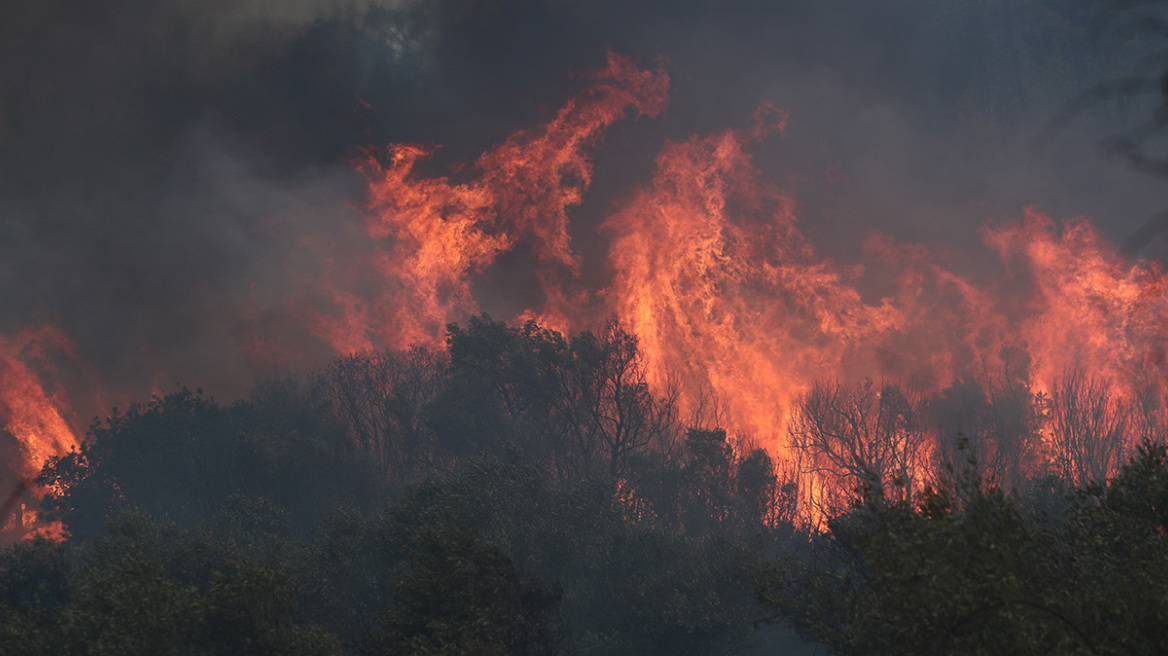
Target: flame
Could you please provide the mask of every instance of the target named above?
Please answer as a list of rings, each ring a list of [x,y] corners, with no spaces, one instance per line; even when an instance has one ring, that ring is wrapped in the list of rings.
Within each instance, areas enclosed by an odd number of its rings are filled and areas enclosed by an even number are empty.
[[[982,230],[985,256],[995,271],[974,276],[952,270],[951,253],[872,234],[858,263],[840,263],[824,256],[800,228],[798,200],[760,173],[750,154],[760,141],[785,133],[789,116],[771,104],[760,107],[752,126],[664,144],[651,178],[619,204],[603,222],[609,279],[599,290],[584,287],[581,259],[571,242],[571,210],[582,202],[594,175],[589,152],[613,124],[630,114],[655,118],[667,105],[670,79],[663,70],[641,70],[630,60],[609,52],[606,67],[586,77],[587,85],[543,125],[517,132],[450,177],[423,173],[438,145],[393,144],[382,153],[370,151],[353,164],[367,181],[361,252],[335,252],[305,239],[325,278],[298,300],[296,312],[309,330],[338,353],[442,345],[446,325],[481,310],[472,288],[476,277],[511,252],[528,253],[543,299],[519,314],[561,331],[592,329],[608,313],[638,337],[653,386],[679,385],[682,405],[696,411],[713,395],[725,409],[725,425],[767,447],[786,467],[804,457],[790,431],[802,402],[851,403],[858,413],[875,402],[916,403],[965,381],[1001,390],[1005,381],[1048,396],[1062,394],[1077,372],[1087,372],[1079,388],[1113,396],[1092,402],[1115,413],[1144,409],[1143,432],[1163,428],[1168,377],[1168,286],[1160,265],[1121,257],[1084,218],[1059,223],[1035,208]],[[21,476],[34,477],[44,460],[77,447],[68,404],[59,391],[46,391],[41,378],[51,373],[50,351],[77,359],[75,347],[59,332],[45,328],[0,338],[0,423],[22,446]],[[937,435],[919,436],[906,418],[895,439],[913,451],[889,456],[908,472],[910,488],[925,481]],[[293,359],[279,339],[262,330],[244,333],[240,349],[258,361]],[[805,502],[812,506],[841,492],[807,467]],[[1064,438],[1045,427],[1048,449]]]
[[[1056,377],[1081,367],[1097,377],[1132,385],[1143,379],[1162,389],[1165,378],[1163,354],[1168,336],[1168,296],[1164,271],[1158,263],[1147,261],[1129,262],[1106,243],[1086,219],[1076,219],[1058,227],[1052,219],[1031,207],[1021,220],[984,230],[986,242],[998,251],[1005,265],[1030,283],[1031,294],[1017,321],[1017,332],[1035,358],[1035,378],[1041,390],[1049,391]]]
[[[863,385],[866,379],[893,382],[911,399],[926,399],[961,381],[978,381],[987,391],[1018,383],[1029,391],[1056,395],[1059,380],[1082,370],[1108,382],[1103,388],[1130,406],[1154,391],[1156,412],[1163,413],[1166,311],[1164,272],[1152,262],[1127,262],[1082,218],[1059,224],[1033,207],[1019,218],[983,228],[983,242],[999,273],[974,279],[951,270],[949,253],[873,234],[867,239],[862,261],[843,265],[823,256],[800,229],[797,200],[760,174],[749,152],[760,140],[786,131],[788,115],[770,104],[759,108],[752,127],[667,143],[658,154],[654,175],[604,220],[610,280],[602,289],[583,289],[580,257],[571,246],[571,208],[581,203],[594,173],[587,152],[616,121],[632,112],[653,118],[667,103],[669,80],[664,71],[639,70],[631,61],[610,52],[606,68],[588,77],[589,87],[570,99],[548,123],[516,133],[481,155],[457,180],[419,172],[438,146],[394,144],[383,159],[371,152],[354,164],[367,177],[366,227],[371,254],[329,258],[320,292],[333,310],[306,314],[308,328],[340,353],[441,343],[445,324],[480,311],[471,286],[477,275],[517,248],[529,251],[544,300],[519,314],[564,332],[596,327],[586,313],[613,315],[638,337],[654,385],[680,384],[682,405],[700,409],[712,394],[723,406],[727,425],[753,439],[787,462],[798,459],[789,430],[794,413],[818,384]],[[861,293],[875,275],[888,278],[881,298]],[[914,453],[915,463],[930,460],[927,440]],[[913,484],[927,478],[915,471]]]
[[[35,478],[45,461],[54,456],[61,456],[78,447],[78,441],[66,417],[72,413],[62,392],[47,393],[33,365],[45,366],[52,373],[48,358],[53,350],[76,358],[76,348],[60,331],[45,327],[38,329],[26,329],[11,337],[0,336],[0,427],[13,435],[20,444],[24,457],[22,462],[14,463],[14,469],[27,480]]]
[[[798,230],[794,200],[759,180],[743,142],[765,133],[757,129],[745,134],[732,131],[665,147],[657,159],[657,171],[650,185],[604,224],[613,237],[609,260],[616,275],[606,295],[616,313],[638,336],[660,386],[668,375],[679,375],[692,405],[698,392],[708,390],[724,402],[737,428],[771,440],[782,434],[789,404],[820,378],[836,376],[863,355],[857,349],[887,329],[897,318],[891,306],[866,306],[846,278],[852,273],[819,256]],[[786,114],[770,110],[776,129],[785,127]]]
[[[16,487],[38,498],[44,492],[32,484],[45,462],[52,457],[62,456],[78,447],[79,443],[67,417],[73,414],[62,390],[47,391],[41,377],[53,378],[56,374],[51,361],[51,354],[62,354],[74,360],[78,360],[77,347],[60,332],[50,327],[25,329],[10,337],[0,335],[0,430],[13,436],[19,446],[15,462],[3,462],[4,466],[20,477]],[[34,509],[25,507],[21,521],[26,537],[41,536],[57,541],[64,539],[66,533],[60,521],[49,523],[39,520]],[[2,517],[0,524],[9,521],[10,517]],[[22,504],[21,498],[14,498],[14,503]]]
[[[418,167],[437,147],[408,144],[390,145],[385,163],[370,153],[356,165],[368,178],[367,232],[377,246],[373,258],[359,263],[378,272],[380,286],[373,295],[339,283],[328,293],[337,312],[310,320],[313,330],[340,352],[440,343],[445,323],[479,311],[471,286],[474,276],[512,250],[529,247],[545,301],[521,314],[563,331],[593,327],[579,308],[602,308],[638,336],[655,385],[680,382],[683,402],[696,409],[712,395],[725,406],[727,422],[785,459],[794,459],[787,429],[798,402],[824,381],[858,384],[869,378],[897,382],[915,398],[936,394],[959,381],[1021,380],[1032,391],[1051,394],[1067,372],[1084,371],[1107,380],[1117,395],[1132,400],[1151,389],[1164,394],[1166,305],[1164,272],[1157,264],[1124,260],[1084,218],[1059,224],[1036,208],[1028,208],[1020,218],[984,228],[982,237],[1001,273],[976,280],[947,268],[950,254],[872,234],[861,262],[845,266],[821,255],[800,229],[796,199],[761,176],[749,152],[758,140],[786,130],[788,114],[768,104],[758,110],[753,126],[664,145],[651,179],[604,220],[611,280],[603,290],[583,290],[579,283],[580,261],[570,242],[570,208],[580,203],[593,174],[587,151],[613,123],[632,110],[652,118],[666,106],[669,79],[663,71],[638,70],[628,59],[609,53],[608,66],[591,77],[592,86],[569,101],[548,124],[518,132],[478,158],[468,182],[420,175]],[[893,286],[883,298],[865,299],[861,289],[867,275],[887,275]]]
[[[592,165],[585,153],[598,140],[602,132],[630,110],[653,117],[665,107],[669,80],[663,71],[640,71],[628,59],[609,53],[607,68],[591,76],[591,86],[568,102],[551,121],[535,130],[518,132],[476,160],[477,178],[458,184],[445,177],[423,178],[415,172],[419,163],[434,153],[434,148],[416,144],[390,145],[384,164],[372,152],[356,164],[369,180],[367,230],[378,246],[372,260],[359,263],[380,273],[380,293],[362,294],[337,286],[330,295],[340,312],[333,316],[316,316],[309,321],[316,334],[340,352],[367,350],[375,344],[402,348],[416,344],[441,345],[446,323],[471,315],[478,308],[471,294],[470,275],[483,270],[502,254],[522,245],[531,248],[537,261],[536,273],[547,299],[539,314],[552,322],[565,316],[581,296],[568,288],[579,272],[579,260],[570,245],[568,207],[579,204],[592,178]]]
[[[946,269],[944,255],[875,234],[868,240],[864,263],[847,268],[819,255],[799,230],[794,199],[760,180],[744,147],[761,132],[729,132],[666,146],[659,156],[653,181],[604,224],[613,236],[609,257],[615,280],[605,294],[615,312],[638,334],[659,385],[670,375],[679,376],[692,404],[707,391],[725,402],[729,424],[752,435],[781,457],[794,458],[786,429],[791,411],[819,381],[858,382],[872,378],[895,381],[918,396],[938,393],[960,380],[979,380],[989,387],[1021,372],[1032,391],[1052,395],[1060,377],[1083,371],[1107,381],[1106,393],[1131,406],[1149,403],[1162,414],[1168,329],[1168,300],[1163,269],[1152,261],[1129,262],[1108,245],[1086,219],[1074,219],[1061,226],[1036,208],[1028,208],[1021,218],[983,229],[984,242],[999,256],[1003,274],[980,284]],[[895,283],[894,292],[874,303],[864,303],[858,284],[868,268],[888,269]],[[928,480],[921,471],[914,482]]]

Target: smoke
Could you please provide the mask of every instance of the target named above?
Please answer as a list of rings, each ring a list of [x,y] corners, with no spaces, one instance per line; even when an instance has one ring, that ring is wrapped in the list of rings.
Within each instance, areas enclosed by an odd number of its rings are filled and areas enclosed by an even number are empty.
[[[971,269],[979,268],[978,230],[984,221],[1012,218],[1034,203],[1058,217],[1091,215],[1106,238],[1121,240],[1162,207],[1159,183],[1099,154],[1101,140],[1130,124],[1126,115],[1107,105],[1071,122],[1045,150],[1035,151],[1032,139],[1063,105],[1097,83],[1130,72],[1128,62],[1100,51],[1092,37],[1103,18],[1085,2],[846,1],[716,2],[510,0],[506,1],[118,0],[93,4],[47,0],[0,7],[0,335],[37,325],[57,325],[110,388],[134,398],[184,382],[232,397],[267,372],[322,363],[334,352],[305,326],[304,314],[334,302],[311,291],[336,268],[335,253],[369,250],[362,213],[364,182],[349,164],[368,147],[404,142],[444,145],[423,167],[450,174],[520,128],[548,119],[581,84],[580,73],[602,67],[607,48],[667,71],[672,83],[666,112],[616,124],[593,150],[593,179],[569,226],[584,284],[597,288],[607,283],[606,239],[599,226],[619,202],[647,184],[662,145],[749,124],[756,107],[768,100],[790,113],[787,134],[751,145],[759,169],[797,200],[802,230],[824,253],[854,262],[874,231],[911,242],[944,243]],[[533,266],[519,255],[486,269],[474,288],[481,306],[505,315],[520,309]]]
[[[293,238],[287,234],[309,214],[316,222],[334,221],[357,191],[336,178],[363,131],[361,106],[351,82],[364,74],[352,65],[363,57],[380,57],[389,67],[420,50],[426,35],[409,27],[410,2],[175,2],[5,3],[0,24],[0,190],[0,295],[6,300],[0,330],[10,332],[27,325],[60,324],[115,389],[132,389],[138,396],[182,381],[206,385],[226,382],[225,393],[238,393],[253,375],[237,355],[246,318],[242,308],[262,283],[282,278]],[[262,293],[280,293],[269,284]]]

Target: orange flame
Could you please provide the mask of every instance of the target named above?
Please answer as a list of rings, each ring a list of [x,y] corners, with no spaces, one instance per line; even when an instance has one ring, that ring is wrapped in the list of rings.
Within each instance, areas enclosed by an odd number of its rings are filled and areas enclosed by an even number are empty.
[[[663,70],[641,70],[629,59],[610,53],[605,68],[587,77],[589,85],[543,125],[516,133],[481,155],[458,179],[424,176],[420,167],[436,146],[392,144],[382,158],[370,151],[354,165],[367,178],[366,222],[358,228],[369,237],[368,253],[321,253],[326,280],[314,291],[332,307],[301,311],[309,330],[339,353],[442,344],[445,325],[478,312],[473,278],[515,249],[529,249],[544,300],[521,314],[559,330],[583,330],[599,323],[584,316],[587,307],[615,315],[639,340],[653,385],[680,382],[682,403],[697,409],[712,393],[724,407],[727,427],[749,435],[788,463],[799,458],[790,431],[799,404],[817,392],[820,403],[850,402],[857,415],[892,396],[893,387],[864,382],[866,378],[898,382],[907,391],[896,403],[909,404],[963,381],[983,383],[1020,376],[1027,392],[1114,395],[1091,402],[1113,414],[1140,406],[1144,430],[1164,428],[1168,387],[1168,280],[1159,264],[1122,258],[1084,218],[1059,224],[1032,207],[1015,220],[984,228],[982,235],[1000,275],[975,278],[952,271],[946,253],[872,234],[860,263],[841,264],[823,256],[800,229],[796,199],[760,175],[749,151],[762,137],[787,130],[787,114],[767,104],[759,110],[752,127],[669,143],[659,152],[653,177],[604,220],[610,280],[603,290],[584,289],[580,259],[570,240],[571,208],[580,205],[594,175],[588,153],[610,126],[630,113],[654,117],[666,108],[670,79]],[[19,445],[19,462],[4,464],[28,481],[47,460],[79,446],[68,419],[72,412],[61,391],[47,391],[42,378],[53,375],[51,353],[79,361],[75,346],[55,329],[43,328],[0,337],[0,425]],[[287,360],[278,338],[247,331],[240,348],[254,360]],[[930,458],[928,440],[869,421],[869,433],[894,430],[913,453],[892,458],[916,467]],[[812,475],[805,494],[825,500],[837,492]],[[888,276],[882,298],[862,293],[874,276]],[[1080,439],[1073,426],[1061,437],[1048,425],[1047,444]],[[1075,413],[1062,406],[1062,423],[1074,423]],[[925,480],[924,472],[911,472],[912,484]]]
[[[1010,357],[1028,360],[1033,390],[1050,393],[1057,378],[1079,369],[1112,382],[1121,397],[1164,391],[1168,309],[1164,271],[1154,262],[1129,263],[1109,247],[1085,219],[1068,222],[1060,232],[1053,220],[1031,207],[1021,219],[983,230],[985,242],[999,253],[1009,274],[982,287],[944,268],[941,258],[922,247],[899,244],[877,234],[867,241],[867,264],[892,270],[896,291],[875,304],[863,303],[857,285],[865,266],[846,268],[818,255],[798,229],[793,199],[760,181],[744,147],[745,135],[733,131],[664,148],[652,183],[605,223],[614,237],[609,255],[615,278],[606,295],[616,313],[638,334],[659,383],[669,374],[680,375],[687,392],[711,391],[726,403],[730,421],[782,453],[786,447],[787,412],[818,381],[858,381],[870,376],[893,380],[925,392],[937,392],[961,379],[987,380],[1011,368]]]
[[[601,133],[631,109],[652,117],[664,108],[669,80],[663,71],[640,71],[628,59],[609,53],[608,67],[592,76],[592,86],[568,102],[550,122],[536,130],[519,132],[480,157],[473,167],[480,175],[468,183],[455,183],[446,178],[420,178],[414,171],[418,163],[433,153],[433,148],[412,144],[391,145],[387,164],[370,154],[356,165],[369,178],[368,231],[379,247],[372,264],[382,276],[383,293],[363,296],[348,290],[333,290],[340,316],[314,318],[309,326],[339,352],[366,350],[374,344],[401,348],[415,344],[441,344],[447,322],[464,318],[475,311],[469,277],[521,243],[530,246],[538,261],[537,276],[548,299],[542,313],[550,318],[563,315],[575,300],[566,283],[578,274],[579,262],[569,243],[567,207],[579,204],[592,178],[592,167],[584,151],[598,140]]]
[[[63,334],[51,328],[20,331],[12,337],[0,336],[0,427],[12,434],[21,445],[24,456],[23,462],[15,463],[13,468],[27,479],[35,478],[44,462],[51,457],[63,455],[78,447],[77,438],[65,417],[71,413],[67,402],[61,393],[47,393],[32,365],[37,364],[50,368],[47,357],[52,349],[74,357],[77,349]]]
[[[986,242],[997,249],[1006,265],[1031,283],[1032,294],[1017,324],[1019,336],[1036,359],[1035,378],[1041,389],[1048,392],[1055,378],[1070,370],[1082,368],[1095,376],[1132,386],[1145,381],[1161,389],[1165,380],[1163,355],[1168,334],[1168,288],[1163,270],[1156,262],[1142,261],[1131,263],[1114,251],[1084,218],[1068,222],[1060,230],[1051,219],[1031,207],[1022,220],[985,230]]]
[[[786,131],[788,114],[767,104],[758,110],[752,127],[666,144],[657,156],[655,174],[603,221],[610,280],[602,290],[584,288],[580,258],[570,242],[571,208],[580,205],[594,175],[588,153],[612,124],[631,113],[654,117],[666,107],[670,81],[664,70],[641,70],[628,59],[609,53],[606,66],[546,124],[516,133],[481,155],[457,180],[419,172],[436,146],[392,144],[383,158],[370,152],[354,165],[367,178],[366,253],[313,251],[324,258],[325,281],[312,291],[332,308],[301,311],[309,330],[339,353],[442,344],[445,326],[480,311],[471,287],[476,276],[515,250],[529,250],[543,299],[520,314],[558,330],[584,330],[600,322],[584,316],[591,307],[615,316],[639,339],[653,386],[680,383],[681,404],[697,410],[713,395],[724,408],[726,427],[751,437],[796,470],[816,435],[848,423],[864,434],[889,436],[882,459],[892,463],[906,497],[924,481],[942,446],[940,429],[913,419],[914,405],[960,383],[967,389],[1023,389],[1027,399],[1057,418],[1041,429],[1046,448],[1067,447],[1048,462],[1080,478],[1111,468],[1137,431],[1150,435],[1168,424],[1164,396],[1168,389],[1168,280],[1159,264],[1122,258],[1084,218],[1059,224],[1036,209],[981,231],[996,273],[979,277],[955,273],[948,253],[871,234],[860,263],[842,264],[823,256],[800,229],[796,200],[760,174],[749,153],[759,139]],[[0,425],[20,446],[20,461],[10,467],[27,480],[35,477],[44,461],[78,446],[62,393],[46,391],[41,377],[53,373],[49,354],[59,352],[78,362],[75,347],[58,332],[45,328],[0,338]],[[814,465],[802,469],[805,517],[814,520],[842,491],[839,472],[821,476]],[[261,331],[245,333],[241,349],[255,360],[286,360],[280,341]],[[1103,450],[1083,446],[1084,436],[1106,423],[1116,439]],[[837,414],[816,424],[798,409],[813,402]],[[1083,421],[1074,403],[1109,413],[1106,422]],[[1091,454],[1101,454],[1092,467],[1082,466]]]
[[[16,495],[11,502],[19,505],[25,489],[34,496],[40,496],[42,491],[30,485],[49,458],[63,455],[78,447],[78,441],[67,418],[72,412],[62,391],[47,392],[36,369],[48,376],[55,375],[49,354],[60,353],[77,360],[76,346],[62,334],[49,327],[23,330],[11,337],[0,336],[0,430],[14,437],[19,451],[8,455],[16,458],[16,462],[3,462],[4,466],[18,476]],[[58,522],[47,523],[39,521],[34,510],[25,508],[21,521],[26,537],[37,535],[59,541],[65,537],[64,527]],[[0,524],[9,521],[10,517],[0,517]]]
[[[659,154],[654,181],[604,224],[614,236],[609,256],[616,277],[606,294],[617,314],[640,338],[658,385],[669,375],[679,375],[691,397],[700,390],[712,392],[725,403],[735,427],[774,442],[781,435],[790,402],[819,379],[837,376],[863,355],[857,349],[893,325],[897,314],[890,306],[867,307],[846,278],[853,274],[820,257],[797,229],[794,200],[760,181],[743,147],[745,139],[762,134],[757,129],[747,136],[733,131],[668,146]],[[786,115],[776,112],[778,128],[785,126]]]

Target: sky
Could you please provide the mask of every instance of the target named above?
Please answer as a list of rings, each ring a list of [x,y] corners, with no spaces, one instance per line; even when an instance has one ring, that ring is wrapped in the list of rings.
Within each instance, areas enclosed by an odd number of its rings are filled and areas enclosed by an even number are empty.
[[[610,129],[593,152],[596,177],[571,221],[584,280],[600,287],[606,276],[602,222],[617,202],[647,183],[662,145],[748,124],[760,103],[771,102],[790,113],[786,132],[751,146],[760,171],[796,199],[802,229],[822,252],[842,262],[854,261],[871,233],[952,250],[959,271],[995,266],[980,258],[980,226],[1018,216],[1035,204],[1059,218],[1089,215],[1105,237],[1121,244],[1168,206],[1164,182],[1107,153],[1107,144],[1153,117],[1161,101],[1155,81],[1161,40],[1130,12],[1111,13],[1104,3],[1081,0],[765,0],[732,1],[596,0],[107,0],[92,2],[0,0],[0,335],[40,325],[54,325],[76,343],[92,374],[137,398],[186,383],[228,398],[243,394],[255,379],[282,373],[248,355],[242,346],[259,332],[287,349],[287,367],[317,367],[334,353],[306,331],[288,302],[322,267],[313,245],[321,237],[362,250],[364,181],[350,163],[368,149],[404,142],[441,145],[431,169],[443,173],[553,114],[612,50],[671,76],[669,107],[656,118],[628,118]],[[522,261],[501,261],[477,287],[484,308],[505,317],[523,307]],[[1134,76],[1153,80],[1143,92],[1124,99],[1105,97],[1080,113],[1070,112],[1092,88]],[[1152,239],[1140,252],[1157,257],[1161,247]]]

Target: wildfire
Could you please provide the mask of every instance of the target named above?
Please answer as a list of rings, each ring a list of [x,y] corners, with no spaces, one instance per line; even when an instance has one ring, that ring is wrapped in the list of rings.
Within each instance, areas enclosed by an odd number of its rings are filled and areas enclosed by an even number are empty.
[[[614,237],[609,257],[615,280],[605,294],[616,314],[638,335],[659,384],[669,375],[679,375],[692,403],[699,390],[711,391],[726,404],[735,427],[774,441],[785,426],[785,415],[790,402],[820,378],[837,376],[862,355],[857,350],[896,322],[896,310],[886,305],[873,307],[862,304],[859,293],[847,283],[847,272],[819,257],[797,228],[794,201],[758,179],[743,143],[764,133],[757,129],[746,134],[730,131],[707,138],[667,145],[659,156],[653,182],[604,224]],[[778,130],[785,126],[786,115],[773,110],[767,112]]]
[[[683,401],[694,405],[711,392],[726,406],[728,422],[786,459],[798,458],[789,427],[799,404],[821,383],[860,384],[866,379],[886,381],[913,398],[937,394],[962,381],[981,381],[990,403],[1015,384],[1050,396],[1064,376],[1083,371],[1107,381],[1106,392],[1133,404],[1153,391],[1157,408],[1161,403],[1168,305],[1162,269],[1149,262],[1130,263],[1116,253],[1084,218],[1059,225],[1034,207],[1020,218],[983,229],[983,239],[1003,272],[996,278],[975,281],[947,269],[945,255],[875,234],[868,241],[863,262],[845,266],[821,255],[800,230],[796,200],[760,175],[749,153],[752,143],[786,129],[787,114],[769,105],[758,110],[754,126],[664,145],[652,178],[605,220],[611,282],[602,290],[581,290],[578,257],[569,240],[569,208],[579,204],[593,174],[587,151],[610,125],[633,109],[652,118],[667,104],[668,77],[661,71],[638,70],[629,60],[610,54],[607,66],[546,125],[516,133],[478,159],[468,182],[419,175],[415,166],[435,149],[413,144],[391,145],[385,164],[371,154],[357,165],[368,178],[368,231],[379,247],[374,263],[384,285],[377,294],[335,293],[338,316],[317,321],[318,334],[340,351],[440,343],[443,324],[479,311],[471,289],[472,277],[516,247],[530,247],[545,302],[524,312],[567,331],[594,327],[572,308],[600,306],[638,336],[655,384],[680,381]],[[877,301],[865,300],[859,288],[866,274],[877,269],[890,273],[896,289]],[[873,388],[872,399],[891,393],[888,385]]]
[[[1075,368],[1085,369],[1094,375],[1128,385],[1151,385],[1160,390],[1165,381],[1162,354],[1168,343],[1168,288],[1163,270],[1156,262],[1140,261],[1133,264],[1115,252],[1084,218],[1066,223],[1060,230],[1050,218],[1031,208],[1022,220],[985,230],[985,240],[1001,254],[1004,264],[1030,283],[1031,295],[1016,324],[1019,335],[1036,359],[1035,378],[1043,390],[1048,390],[1056,377]]]
[[[589,151],[615,122],[632,113],[653,118],[666,108],[670,81],[664,70],[645,70],[610,52],[606,67],[586,78],[587,86],[543,125],[515,133],[453,177],[426,177],[418,167],[438,146],[395,144],[382,153],[370,151],[354,165],[368,180],[364,231],[370,239],[367,253],[324,253],[326,278],[313,293],[329,302],[298,310],[310,330],[339,353],[442,344],[446,325],[481,310],[471,288],[476,276],[513,250],[528,252],[544,300],[521,314],[563,331],[593,329],[609,314],[638,338],[653,385],[679,382],[682,408],[702,405],[712,394],[725,407],[727,427],[751,437],[784,462],[815,461],[803,473],[822,471],[825,457],[846,471],[867,451],[834,453],[827,441],[837,429],[885,442],[877,458],[897,485],[921,484],[944,451],[938,435],[951,429],[913,415],[925,400],[994,413],[983,453],[1006,482],[1026,459],[1003,436],[1039,432],[1002,408],[1033,403],[1052,418],[1035,449],[1062,447],[1064,460],[1050,460],[1076,478],[1113,468],[1120,449],[1083,446],[1083,437],[1105,425],[1120,446],[1163,426],[1168,334],[1168,285],[1160,265],[1122,258],[1084,218],[1059,224],[1033,207],[1011,221],[983,228],[983,241],[1000,274],[974,279],[949,269],[945,254],[875,234],[868,238],[861,263],[842,264],[823,256],[801,230],[796,199],[760,174],[749,153],[760,140],[786,132],[788,115],[770,104],[758,109],[753,126],[664,144],[654,174],[603,221],[609,278],[603,289],[587,289],[581,281],[581,257],[571,243],[571,208],[581,203],[594,175]],[[44,327],[0,338],[0,425],[19,444],[19,458],[7,467],[30,481],[46,459],[78,447],[61,392],[45,390],[41,377],[52,372],[50,352],[78,359],[73,345],[59,332]],[[270,358],[283,347],[250,332],[243,351]],[[877,270],[892,282],[882,298],[864,297],[864,281]],[[832,482],[812,475],[808,498],[828,499]],[[1094,470],[1075,460],[1106,452]],[[1097,417],[1082,419],[1080,408],[1095,408]]]

